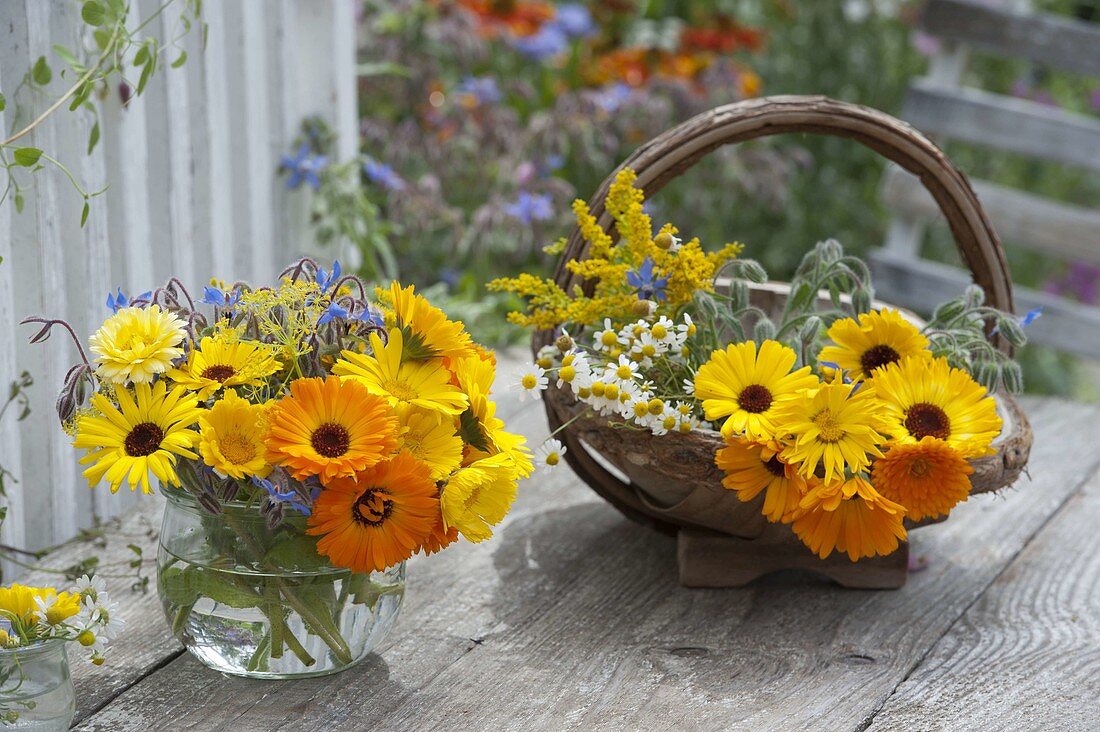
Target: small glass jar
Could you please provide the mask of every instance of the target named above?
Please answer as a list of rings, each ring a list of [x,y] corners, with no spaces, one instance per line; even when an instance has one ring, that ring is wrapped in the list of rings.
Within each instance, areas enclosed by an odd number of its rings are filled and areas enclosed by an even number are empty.
[[[378,573],[358,573],[329,564],[316,550],[316,538],[305,535],[305,516],[288,516],[276,530],[270,528],[255,506],[230,501],[217,516],[204,509],[192,495],[177,489],[162,489],[167,499],[158,552],[158,593],[172,632],[188,650],[205,665],[223,673],[256,678],[298,678],[333,673],[349,667],[366,657],[387,635],[396,618],[403,599],[405,583],[405,562]]]
[[[67,640],[47,640],[23,647],[0,649],[0,729],[52,731],[68,729],[75,715],[75,695],[66,652]]]

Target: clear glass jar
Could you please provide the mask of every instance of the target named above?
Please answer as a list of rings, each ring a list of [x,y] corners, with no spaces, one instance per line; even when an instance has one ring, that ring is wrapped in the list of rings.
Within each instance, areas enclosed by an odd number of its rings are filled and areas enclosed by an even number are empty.
[[[190,494],[176,489],[163,489],[167,499],[158,552],[158,593],[172,632],[189,651],[204,664],[223,673],[258,678],[292,678],[331,674],[359,662],[386,637],[395,620],[404,596],[405,566],[403,562],[381,573],[364,574],[333,566],[316,553],[316,538],[305,535],[305,516],[296,515],[286,518],[278,529],[272,531],[255,506],[229,502],[218,517],[205,510]]]
[[[67,640],[48,640],[20,648],[0,648],[0,728],[20,730],[68,730],[75,714],[75,694],[66,653]]]

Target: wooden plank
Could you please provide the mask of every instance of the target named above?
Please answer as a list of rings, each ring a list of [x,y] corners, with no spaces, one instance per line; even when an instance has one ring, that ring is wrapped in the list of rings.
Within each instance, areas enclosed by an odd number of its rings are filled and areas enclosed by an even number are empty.
[[[903,256],[885,249],[870,251],[868,258],[875,280],[877,295],[886,301],[927,313],[942,301],[959,296],[971,280],[969,273],[962,269],[936,262]],[[1100,309],[1040,291],[1017,287],[1013,292],[1017,313],[1025,313],[1037,307],[1043,307],[1043,316],[1027,332],[1031,341],[1093,358],[1100,358]]]
[[[911,83],[903,107],[902,118],[927,134],[939,135],[989,147],[1100,171],[1100,120],[1027,100],[1017,99],[972,88],[944,89],[920,78]]]
[[[1065,258],[1100,264],[1100,209],[1089,209],[1068,205],[982,180],[972,180],[973,187],[1002,240]],[[896,213],[906,217],[925,220],[942,218],[939,208],[916,177],[894,166],[890,166],[882,182],[881,197]]]
[[[912,549],[929,564],[898,592],[847,591],[803,578],[775,577],[746,590],[694,591],[676,585],[674,541],[629,523],[576,481],[533,480],[523,486],[514,512],[490,546],[459,546],[429,560],[412,562],[406,610],[390,641],[359,669],[324,679],[263,684],[213,675],[185,655],[150,675],[85,722],[81,729],[116,730],[154,728],[170,720],[173,729],[326,730],[343,726],[412,729],[588,729],[592,728],[791,729],[858,729],[922,657],[1097,466],[1088,429],[1100,415],[1096,407],[1027,400],[1038,438],[1032,456],[1032,480],[1005,494],[1002,500],[974,500],[960,507],[951,521],[922,529]]]
[[[1095,700],[1100,688],[1100,658],[1097,641],[1100,631],[1100,554],[1095,549],[1095,528],[1100,519],[1100,474],[1094,474],[1082,492],[1075,494],[923,660],[874,717],[871,732],[905,729],[956,730],[979,726],[984,729],[1052,729],[1087,732],[1100,729],[1100,709]]]
[[[1100,76],[1100,28],[1096,24],[1056,15],[1016,11],[973,0],[929,0],[921,15],[920,27],[925,31],[942,39],[964,43],[1008,58],[1025,58],[1037,63],[1085,75]]]

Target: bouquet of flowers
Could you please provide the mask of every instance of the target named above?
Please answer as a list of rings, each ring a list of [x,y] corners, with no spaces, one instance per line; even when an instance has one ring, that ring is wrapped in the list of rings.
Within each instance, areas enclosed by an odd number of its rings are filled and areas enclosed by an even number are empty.
[[[84,575],[70,590],[59,592],[55,588],[25,586],[17,583],[0,588],[0,724],[33,724],[51,720],[54,714],[72,719],[73,690],[69,681],[65,645],[73,641],[90,650],[92,664],[103,664],[108,643],[120,636],[124,623],[119,614],[118,603],[111,601],[103,578]]]
[[[345,636],[364,624],[355,612],[375,613],[381,596],[404,591],[393,571],[416,552],[436,553],[462,536],[475,543],[489,538],[514,501],[518,481],[533,469],[522,437],[505,431],[492,398],[496,358],[412,288],[393,283],[370,292],[360,279],[305,258],[283,272],[274,288],[213,282],[197,302],[176,278],[161,288],[130,298],[118,291],[107,300],[113,312],[90,338],[91,355],[69,371],[58,403],[60,419],[73,437],[89,482],[150,492],[154,478],[170,501],[161,538],[158,584],[172,627],[193,650],[217,633],[198,626],[221,609],[252,610],[247,661],[229,671],[262,673],[289,648],[306,669],[317,659],[295,636],[308,634],[322,637],[339,667],[362,657]],[[32,341],[45,338],[58,322],[31,317],[44,326]]]
[[[654,231],[632,171],[623,169],[611,187],[605,205],[622,240],[617,247],[580,200],[574,206],[579,228],[588,244],[587,259],[567,261],[567,270],[590,283],[591,289],[566,292],[555,282],[525,275],[491,283],[491,287],[528,297],[529,310],[511,314],[515,323],[560,334],[520,376],[517,387],[536,395],[549,387],[568,390],[590,415],[599,414],[616,427],[662,434],[718,429],[723,440],[713,459],[725,477],[722,484],[744,502],[758,501],[767,521],[791,525],[795,534],[822,559],[839,550],[851,559],[892,553],[907,536],[905,523],[940,519],[970,494],[971,459],[990,454],[1003,424],[990,388],[1020,389],[1020,367],[988,341],[987,326],[1016,346],[1024,342],[1023,328],[1039,315],[1035,311],[1021,320],[983,305],[982,290],[975,286],[938,308],[927,323],[894,309],[875,306],[869,268],[834,241],[819,243],[800,263],[783,304],[769,313],[754,297],[768,277],[756,262],[739,258],[739,244],[705,255],[697,239],[683,241],[670,223]],[[539,449],[545,464],[559,463],[564,447],[554,438]],[[564,241],[547,249],[560,253]]]

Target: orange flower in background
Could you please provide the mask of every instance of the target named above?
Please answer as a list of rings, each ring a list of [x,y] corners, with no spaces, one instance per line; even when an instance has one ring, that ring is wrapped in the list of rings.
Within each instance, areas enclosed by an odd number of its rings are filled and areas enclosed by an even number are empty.
[[[551,4],[534,0],[459,0],[458,4],[476,17],[479,32],[486,37],[494,37],[505,31],[522,36],[527,36],[536,33],[542,25],[554,17],[556,8]]]
[[[727,16],[717,16],[706,26],[689,27],[682,30],[680,38],[682,48],[689,50],[703,50],[723,54],[727,54],[740,50],[755,52],[762,49],[764,38],[763,32],[757,29],[743,26]]]
[[[886,451],[885,456],[875,462],[872,471],[872,482],[884,496],[905,506],[907,517],[915,521],[947,514],[958,503],[967,499],[971,488],[970,478],[973,468],[961,454],[946,442],[932,437],[924,437],[919,442],[910,444],[895,443]]]
[[[268,462],[286,467],[296,479],[302,480],[315,474],[324,481],[352,475],[358,471],[374,466],[397,448],[398,419],[385,398],[372,394],[360,383],[331,376],[327,378],[308,378],[291,381],[290,394],[273,403],[269,412],[270,430],[265,438]]]
[[[406,452],[401,452],[392,459],[349,477],[341,477],[327,482],[316,499],[312,513],[307,521],[307,534],[321,536],[317,546],[319,554],[326,556],[335,564],[359,572],[381,571],[409,558],[429,537],[441,518],[437,487],[431,478],[429,468]]]

